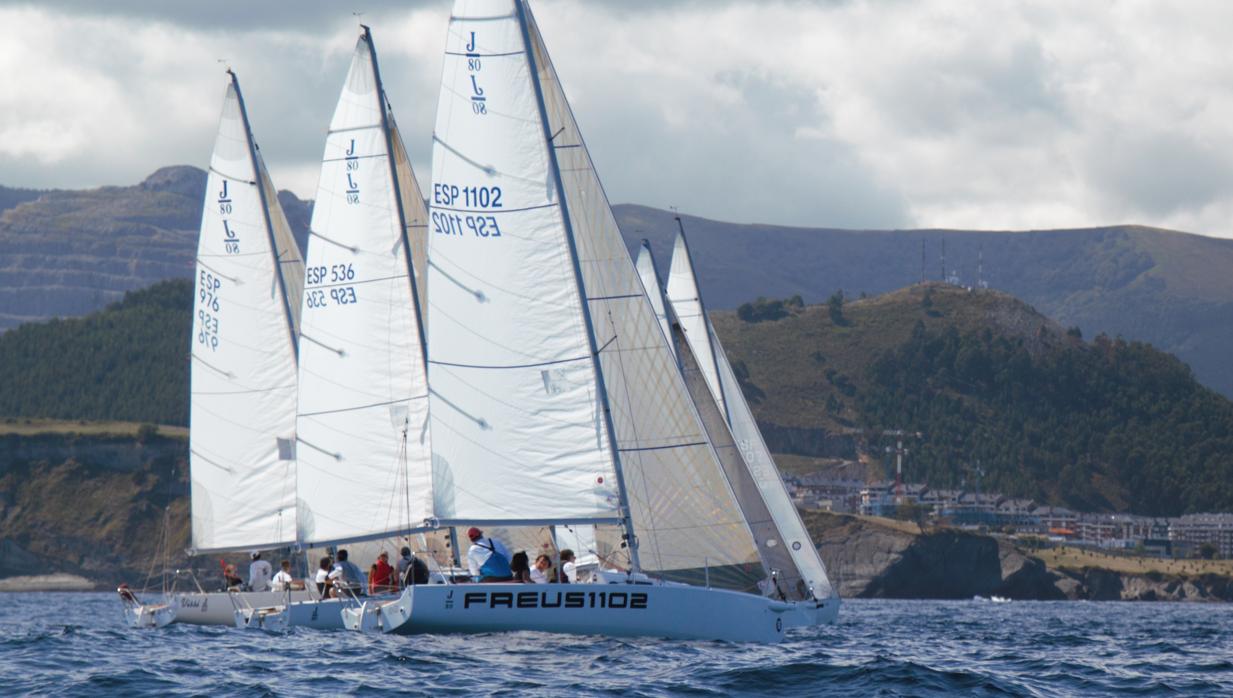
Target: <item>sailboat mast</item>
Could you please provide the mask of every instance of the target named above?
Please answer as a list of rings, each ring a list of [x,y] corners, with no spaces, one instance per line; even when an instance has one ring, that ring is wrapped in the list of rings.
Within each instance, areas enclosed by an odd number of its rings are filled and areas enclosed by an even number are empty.
[[[680,214],[675,214],[674,218],[678,225],[678,230],[685,250],[685,261],[689,268],[689,272],[694,280],[694,289],[697,294],[698,307],[703,319],[703,325],[704,331],[710,331],[710,324],[702,294],[697,282],[697,278],[688,241]],[[731,425],[731,416],[726,396],[721,382],[716,381],[720,405],[723,409],[725,422]],[[714,346],[714,342],[707,340],[710,347],[710,359],[715,375],[718,376],[718,360]]]
[[[243,95],[236,74],[229,67],[227,71],[235,90],[246,137],[249,154],[256,180],[256,185],[262,212],[262,217],[272,253],[274,257],[274,271],[283,304],[289,339],[293,350],[293,362],[298,361],[296,357],[296,349],[298,342],[293,321],[293,316],[281,269],[281,259],[278,259],[278,249],[269,212],[269,204],[266,195],[263,177],[263,169],[257,155],[255,142],[252,132]]]
[[[636,535],[633,526],[628,495],[600,359],[590,314],[589,302],[583,280],[570,216],[555,150],[552,143],[553,135],[550,130],[542,87],[538,78],[539,70],[534,55],[527,22],[525,0],[514,0],[529,67],[530,76],[536,98],[549,164],[552,172],[578,291],[585,332],[596,378],[596,383],[617,481],[621,511],[620,519],[630,556],[631,572],[641,572]]]
[[[412,296],[415,305],[421,357],[425,366],[427,365],[426,342],[423,319],[420,315],[421,308],[415,276],[414,265],[411,257],[410,242],[407,235],[407,227],[400,183],[397,171],[389,118],[389,105],[382,82],[376,53],[369,26],[361,24],[364,39],[370,53],[380,109],[383,135],[386,144],[387,160],[389,165],[397,215]]]

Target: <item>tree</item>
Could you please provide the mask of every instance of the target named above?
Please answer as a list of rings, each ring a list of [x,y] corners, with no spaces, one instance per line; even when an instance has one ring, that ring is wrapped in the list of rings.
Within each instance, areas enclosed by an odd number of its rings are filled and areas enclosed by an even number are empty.
[[[838,290],[828,298],[827,304],[829,317],[834,324],[841,326],[847,324],[843,314],[844,296],[842,290]]]

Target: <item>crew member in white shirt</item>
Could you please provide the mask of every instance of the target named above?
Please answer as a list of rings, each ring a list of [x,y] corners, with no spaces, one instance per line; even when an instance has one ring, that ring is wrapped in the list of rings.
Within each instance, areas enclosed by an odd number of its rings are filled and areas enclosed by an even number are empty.
[[[560,561],[561,561],[559,582],[564,583],[577,583],[577,577],[575,555],[571,549],[562,549],[560,552]]]
[[[551,559],[547,554],[542,554],[538,556],[530,570],[531,583],[542,584],[546,584],[550,582],[547,573],[551,566]]]
[[[291,573],[291,564],[289,560],[283,560],[281,563],[281,570],[273,577],[272,587],[274,591],[285,591],[291,589],[294,582],[294,579]]]
[[[256,592],[270,591],[270,585],[273,574],[272,568],[268,561],[261,560],[261,553],[257,551],[253,551],[250,556],[252,561],[250,565],[249,574],[249,590]]]

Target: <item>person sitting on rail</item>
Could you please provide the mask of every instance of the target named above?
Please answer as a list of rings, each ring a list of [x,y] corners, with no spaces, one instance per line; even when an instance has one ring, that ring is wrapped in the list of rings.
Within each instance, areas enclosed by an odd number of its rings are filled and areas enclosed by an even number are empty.
[[[331,584],[331,596],[337,598],[344,594],[359,595],[363,593],[363,576],[359,568],[348,560],[348,553],[346,549],[337,550],[337,561],[328,576],[328,580]]]
[[[243,579],[239,576],[235,564],[225,564],[223,571],[223,575],[225,587],[227,591],[242,591],[244,584]]]
[[[559,554],[560,562],[556,580],[559,583],[577,583],[575,555],[571,549],[562,549]]]
[[[252,561],[250,565],[248,586],[250,591],[259,592],[269,591],[273,572],[270,563],[261,559],[261,553],[258,551],[254,551],[249,555]]]
[[[394,568],[388,563],[388,552],[380,551],[377,560],[371,567],[369,578],[369,595],[377,594],[390,593],[397,590],[397,584],[394,577]]]
[[[510,564],[510,554],[507,548],[499,541],[484,536],[482,530],[472,526],[468,531],[468,537],[472,543],[467,555],[468,568],[473,580],[484,583],[493,582],[507,582],[513,579]]]
[[[304,587],[304,582],[295,580],[291,572],[291,561],[285,559],[281,561],[280,570],[273,578],[272,587],[274,591],[278,592],[292,590],[302,590]]]
[[[316,571],[314,580],[316,584],[319,595],[324,599],[327,595],[327,587],[329,583],[329,575],[332,569],[333,561],[328,555],[320,559],[318,571]]]
[[[515,581],[522,583],[531,583],[532,581],[530,574],[529,558],[525,551],[520,551],[512,555],[510,562],[510,566],[512,575]]]
[[[401,557],[398,563],[398,576],[399,582],[403,587],[407,587],[418,584],[429,584],[430,572],[428,565],[417,556],[413,554],[410,547],[404,546],[400,551]]]
[[[530,568],[529,573],[531,583],[544,584],[550,583],[548,574],[551,567],[551,558],[546,554],[540,554],[536,559],[534,565]]]

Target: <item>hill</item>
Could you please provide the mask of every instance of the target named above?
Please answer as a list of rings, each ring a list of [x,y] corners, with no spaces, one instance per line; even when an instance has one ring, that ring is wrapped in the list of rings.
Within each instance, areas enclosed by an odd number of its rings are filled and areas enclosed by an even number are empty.
[[[0,188],[0,332],[31,320],[82,315],[119,300],[127,292],[167,279],[191,277],[206,177],[204,170],[178,165],[160,169],[136,186],[112,186],[80,191],[37,191]],[[306,239],[310,205],[282,191],[278,197],[301,244]]]
[[[122,301],[82,318],[25,324],[0,336],[0,417],[37,417],[61,419],[119,420],[181,425],[187,424],[189,335],[191,330],[192,283],[187,280],[172,280],[127,294]]]
[[[1233,363],[1226,360],[1233,342],[1233,273],[1233,241],[1132,225],[1082,229],[1014,232],[1002,231],[914,230],[886,231],[744,225],[688,216],[684,219],[701,287],[711,309],[731,308],[758,296],[782,298],[800,294],[806,302],[821,302],[840,288],[853,298],[861,293],[880,294],[922,281],[922,243],[925,279],[940,280],[943,244],[946,270],[966,285],[977,286],[978,274],[992,287],[1015,295],[1066,326],[1080,326],[1090,337],[1100,333],[1147,342],[1188,362],[1203,383],[1233,398]],[[632,251],[641,237],[649,240],[662,274],[666,272],[676,225],[670,212],[625,204],[615,209]]]
[[[941,487],[966,484],[1082,509],[1164,515],[1233,508],[1233,402],[1199,384],[1185,363],[1146,344],[1099,336],[1087,343],[1076,328],[1067,330],[1011,296],[996,291],[976,291],[935,283],[844,304],[792,307],[771,314],[747,308],[741,314],[756,320],[763,315],[783,317],[749,322],[730,312],[714,314],[716,327],[773,451],[829,456],[838,451],[878,453],[883,445],[865,435],[888,428],[921,433],[909,445],[908,478]]]
[[[1007,294],[932,283],[842,304],[816,305],[764,301],[713,314],[715,324],[771,448],[799,469],[809,467],[806,457],[865,457],[875,477],[889,472],[877,457],[887,445],[868,435],[887,428],[923,434],[909,445],[908,476],[940,487],[962,483],[1082,509],[1175,515],[1190,511],[1233,509],[1233,403],[1197,383],[1186,364],[1145,344],[1098,336],[1090,343]],[[86,318],[25,325],[0,337],[0,418],[45,418],[136,421],[172,425],[186,425],[191,286],[187,281],[170,281],[130,294],[122,301]]]
[[[1019,297],[1066,325],[1078,325],[1091,335],[1102,333],[1148,342],[1189,362],[1202,382],[1233,397],[1233,365],[1224,358],[1233,342],[1233,252],[1233,241],[1137,226],[1019,232],[934,230],[874,231],[736,224],[685,216],[700,283],[712,309],[732,308],[752,298],[800,295],[808,302],[820,302],[839,288],[851,295],[885,293],[928,278],[940,279],[944,243],[946,271],[975,286],[980,266],[989,285]],[[85,314],[120,299],[123,293],[165,279],[190,277],[206,173],[192,166],[163,167],[137,186],[49,192],[0,188],[0,333],[25,321]],[[668,262],[675,225],[670,212],[634,205],[619,205],[613,208],[631,250],[648,237],[662,269]],[[302,245],[312,205],[282,191],[278,196]]]

